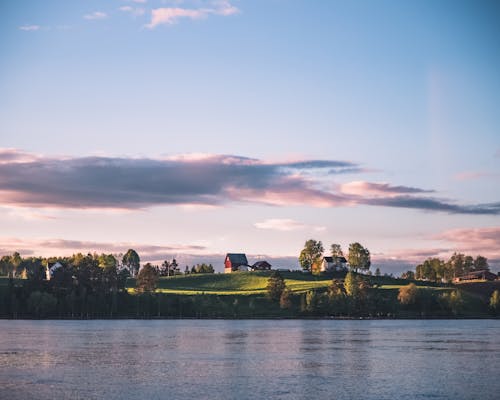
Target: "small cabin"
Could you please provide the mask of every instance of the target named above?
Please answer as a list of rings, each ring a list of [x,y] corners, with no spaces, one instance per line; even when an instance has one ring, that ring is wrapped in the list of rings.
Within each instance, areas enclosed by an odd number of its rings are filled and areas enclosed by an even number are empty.
[[[243,253],[227,253],[225,258],[224,265],[224,272],[229,273],[237,271],[248,271],[250,267],[248,265],[248,261],[246,255]]]
[[[270,270],[271,268],[271,264],[266,261],[258,261],[252,265],[252,270],[256,271],[265,270]]]
[[[320,268],[321,273],[322,272],[326,272],[345,271],[347,270],[347,261],[345,257],[341,256],[342,257],[338,257],[324,256]]]

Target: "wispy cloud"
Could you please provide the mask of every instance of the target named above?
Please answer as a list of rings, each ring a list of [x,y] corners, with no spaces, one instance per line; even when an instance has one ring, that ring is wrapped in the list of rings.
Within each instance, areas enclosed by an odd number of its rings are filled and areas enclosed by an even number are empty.
[[[259,229],[283,231],[311,230],[318,232],[326,231],[326,227],[302,223],[291,219],[267,219],[261,222],[257,222],[253,225]]]
[[[163,205],[203,205],[214,206],[237,202],[245,202],[280,206],[303,205],[326,207],[365,205],[404,208],[432,211],[439,211],[456,214],[500,215],[500,203],[462,205],[456,202],[427,196],[432,191],[412,187],[356,181],[339,186],[334,183],[335,174],[358,173],[364,171],[358,164],[346,161],[326,160],[309,160],[281,162],[273,162],[232,155],[215,155],[177,156],[160,159],[103,157],[55,158],[36,156],[10,149],[0,150],[0,205],[27,207],[122,209],[138,209]]]
[[[131,248],[137,251],[142,263],[149,262],[160,264],[163,260],[175,258],[182,270],[186,264],[190,266],[199,263],[212,263],[216,271],[223,272],[225,255],[220,253],[207,252],[205,246],[193,245],[152,245],[140,243],[128,242],[117,243],[56,239],[27,239],[0,237],[0,257],[17,251],[23,256],[40,256],[44,257],[57,256],[68,256],[80,252],[84,254],[89,253],[110,253],[118,255],[125,252]],[[297,268],[298,264],[296,256],[272,256],[260,254],[247,254],[250,264],[262,260],[268,260],[274,267]]]
[[[27,31],[36,31],[40,29],[42,27],[39,25],[23,25],[19,27],[20,30]]]
[[[145,8],[126,6],[122,6],[118,8],[120,9],[119,10],[123,12],[128,13],[134,16],[140,16],[145,14]]]
[[[465,228],[448,230],[434,236],[431,238],[445,241],[451,244],[454,249],[474,254],[485,253],[500,258],[500,227],[487,227],[483,228]]]
[[[61,256],[69,255],[80,252],[83,253],[111,253],[115,254],[124,253],[131,248],[135,249],[141,257],[142,261],[157,261],[179,253],[192,253],[197,254],[206,250],[205,246],[195,245],[182,245],[178,244],[164,245],[153,245],[140,243],[124,242],[102,242],[75,240],[57,239],[27,239],[0,237],[0,255],[9,254],[16,251],[25,256],[29,255],[52,256],[56,255]]]
[[[84,15],[83,18],[89,20],[100,20],[105,19],[109,16],[104,12],[98,11],[94,11],[94,12],[87,14]]]
[[[145,26],[151,29],[163,24],[167,24],[167,25],[176,23],[181,18],[189,19],[193,19],[193,20],[206,18],[211,15],[228,16],[236,14],[240,12],[238,8],[234,6],[228,1],[217,1],[212,3],[206,7],[192,8],[170,7],[156,8],[151,11],[151,22]]]
[[[362,181],[353,181],[341,185],[340,188],[341,192],[347,194],[361,196],[391,197],[412,194],[431,193],[435,191],[431,190],[425,190],[413,187],[401,186],[394,186],[387,183],[378,183]]]
[[[466,171],[456,174],[454,178],[459,181],[476,180],[480,179],[495,178],[497,179],[500,178],[500,173],[489,172],[481,171]]]

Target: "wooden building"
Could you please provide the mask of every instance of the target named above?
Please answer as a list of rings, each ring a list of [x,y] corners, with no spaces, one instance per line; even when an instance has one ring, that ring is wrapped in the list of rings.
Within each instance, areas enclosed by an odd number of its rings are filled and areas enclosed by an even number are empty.
[[[491,272],[487,270],[482,270],[478,271],[474,271],[462,276],[454,278],[454,282],[476,281],[480,280],[489,281],[493,281],[499,278],[498,277],[498,276]]]
[[[270,264],[266,261],[258,261],[252,265],[252,270],[256,271],[263,270],[270,270],[271,268],[271,264]]]
[[[248,265],[248,261],[246,255],[243,253],[227,253],[225,258],[224,265],[224,272],[229,273],[237,271],[247,271],[251,269]]]

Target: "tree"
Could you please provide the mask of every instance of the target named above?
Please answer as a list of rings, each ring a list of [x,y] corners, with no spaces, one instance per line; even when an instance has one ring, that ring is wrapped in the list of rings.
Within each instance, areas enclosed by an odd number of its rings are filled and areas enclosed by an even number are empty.
[[[419,289],[417,287],[414,283],[410,283],[410,284],[406,286],[402,286],[399,290],[398,297],[398,301],[402,304],[407,305],[411,305],[416,303],[417,302],[418,294]]]
[[[170,264],[168,260],[164,260],[161,266],[160,273],[161,276],[169,276],[170,272]]]
[[[284,279],[278,271],[273,271],[273,272],[268,280],[267,289],[267,297],[271,300],[276,302],[280,301],[281,296],[286,287]]]
[[[292,303],[291,300],[291,291],[287,288],[285,288],[282,292],[280,298],[280,308],[284,309],[288,309],[291,308]]]
[[[340,244],[332,244],[331,247],[331,254],[333,258],[336,258],[343,257],[343,252]]]
[[[315,312],[317,309],[318,301],[318,297],[315,291],[311,290],[306,293],[306,311],[311,312]]]
[[[381,273],[380,268],[377,267],[375,271],[375,276],[380,277],[381,275]]]
[[[409,270],[401,274],[401,278],[403,279],[410,280],[415,280],[415,273],[412,271]]]
[[[10,264],[13,272],[12,273],[17,276],[21,275],[22,271],[21,262],[22,264],[22,259],[19,253],[18,252],[14,252],[10,258]],[[10,278],[10,273],[9,276]]]
[[[482,256],[478,255],[474,261],[473,263],[474,269],[474,270],[478,271],[479,270],[489,270],[489,266],[486,258]]]
[[[365,271],[369,269],[371,264],[370,253],[368,249],[363,247],[360,243],[356,242],[350,244],[349,247],[348,262],[352,271],[353,268],[356,272],[359,269]]]
[[[304,247],[299,256],[299,262],[303,270],[310,271],[314,264],[318,264],[323,254],[324,250],[323,246],[321,241],[317,241],[312,239],[306,241]]]
[[[136,276],[139,271],[140,265],[140,258],[136,251],[132,249],[129,249],[123,257],[122,264],[128,268],[132,276]]]
[[[344,311],[345,307],[345,291],[344,287],[340,281],[333,279],[331,285],[329,286],[327,294],[330,311],[335,314],[340,314]]]
[[[496,313],[498,313],[500,310],[500,294],[499,290],[495,290],[491,295],[489,304],[492,310]]]
[[[353,297],[357,297],[359,289],[359,287],[358,276],[351,271],[347,273],[347,274],[344,281],[344,285],[345,291],[347,296]]]
[[[155,267],[149,263],[146,263],[139,272],[137,277],[136,286],[136,291],[140,293],[149,292],[153,292],[156,288],[159,277],[159,273]]]
[[[176,276],[176,272],[179,272],[179,267],[177,262],[175,258],[174,258],[171,263],[170,266],[171,272],[172,270],[172,275]]]

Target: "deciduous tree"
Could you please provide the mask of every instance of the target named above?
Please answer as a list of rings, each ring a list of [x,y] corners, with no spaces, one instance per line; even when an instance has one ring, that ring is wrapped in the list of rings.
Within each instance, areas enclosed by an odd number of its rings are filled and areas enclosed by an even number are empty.
[[[123,257],[122,263],[125,266],[129,269],[130,274],[135,277],[137,274],[139,270],[140,266],[140,258],[136,251],[132,249],[129,249]]]
[[[363,247],[360,243],[357,242],[349,244],[349,248],[348,260],[351,270],[359,271],[357,269],[364,270],[368,270],[371,264],[370,253],[368,249]]]
[[[324,250],[323,246],[321,241],[317,241],[312,239],[306,241],[304,247],[299,256],[299,262],[303,270],[311,271],[313,265],[319,263],[323,254]]]
[[[156,288],[159,277],[159,273],[155,267],[149,263],[146,263],[140,270],[137,277],[136,284],[136,291],[140,293],[149,292],[154,292]]]

